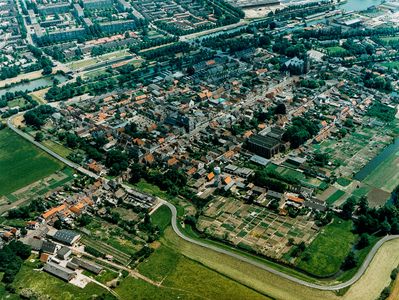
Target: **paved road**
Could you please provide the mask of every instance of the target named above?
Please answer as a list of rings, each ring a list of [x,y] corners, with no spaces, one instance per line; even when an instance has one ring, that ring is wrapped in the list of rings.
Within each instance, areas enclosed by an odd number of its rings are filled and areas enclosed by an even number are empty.
[[[244,257],[220,248],[206,244],[190,238],[186,236],[180,232],[177,226],[177,211],[175,207],[167,201],[161,200],[167,206],[171,209],[172,213],[172,225],[173,229],[178,236],[183,239],[191,243],[222,253],[241,260],[248,263],[275,274],[302,285],[321,290],[332,291],[341,289],[349,286],[356,282],[363,274],[367,268],[376,252],[381,246],[385,242],[399,237],[399,235],[387,236],[380,240],[373,248],[366,259],[362,266],[354,277],[348,281],[344,283],[332,286],[324,286],[311,283],[305,281],[286,274]]]
[[[382,245],[384,243],[388,241],[399,237],[399,235],[386,236],[375,245],[367,257],[365,261],[355,276],[347,282],[332,286],[323,286],[307,282],[271,268],[242,256],[217,247],[206,244],[190,238],[180,232],[177,226],[177,211],[174,205],[160,198],[157,199],[170,208],[172,212],[172,227],[176,234],[181,238],[191,243],[225,254],[248,263],[297,283],[316,289],[329,291],[338,290],[349,286],[356,282],[363,274],[367,268],[375,254]],[[9,118],[8,125],[12,130],[38,147],[61,161],[67,165],[97,179],[99,176],[75,164],[64,158],[47,148],[19,130],[11,123],[12,119],[24,113],[22,112]]]

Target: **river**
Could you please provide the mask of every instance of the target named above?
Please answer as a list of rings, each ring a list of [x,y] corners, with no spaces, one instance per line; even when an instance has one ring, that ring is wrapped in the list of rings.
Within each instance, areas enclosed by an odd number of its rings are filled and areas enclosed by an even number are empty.
[[[53,85],[53,81],[55,78],[59,80],[60,84],[68,80],[68,78],[60,74],[56,74],[57,75],[42,78],[34,80],[24,83],[20,83],[8,88],[1,89],[0,92],[0,97],[4,95],[8,92],[15,93],[13,92],[20,91],[28,91],[30,92],[36,89],[36,88],[49,86]]]
[[[399,148],[399,138],[397,138],[394,143],[390,145],[386,148],[378,155],[373,159],[357,173],[353,178],[359,181],[362,181],[372,172],[383,162]]]

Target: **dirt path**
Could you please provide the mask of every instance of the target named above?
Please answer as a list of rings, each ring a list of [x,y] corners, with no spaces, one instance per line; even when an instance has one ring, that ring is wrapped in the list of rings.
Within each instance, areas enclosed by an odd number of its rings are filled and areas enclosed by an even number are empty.
[[[21,115],[20,115],[16,117],[12,120],[12,124],[18,127],[18,126],[25,127],[27,126],[23,123],[24,117],[22,113]]]

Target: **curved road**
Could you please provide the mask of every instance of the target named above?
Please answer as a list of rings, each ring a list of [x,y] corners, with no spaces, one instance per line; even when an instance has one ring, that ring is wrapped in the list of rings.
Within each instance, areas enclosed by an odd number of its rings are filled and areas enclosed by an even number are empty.
[[[349,286],[356,282],[363,274],[369,265],[375,254],[382,245],[385,242],[399,237],[399,235],[386,236],[377,243],[370,252],[359,270],[354,277],[347,282],[332,286],[324,286],[311,283],[286,274],[242,256],[228,251],[193,239],[186,236],[180,232],[177,226],[177,211],[174,205],[160,198],[157,199],[170,208],[172,213],[172,227],[176,234],[181,238],[191,243],[225,254],[275,274],[302,285],[321,290],[332,291],[341,289]],[[64,163],[69,166],[97,179],[99,176],[73,163],[47,148],[16,128],[10,121],[16,117],[26,112],[22,112],[13,116],[8,119],[8,126],[15,132],[35,145]]]
[[[191,243],[222,253],[238,259],[275,274],[302,285],[321,290],[332,291],[341,289],[349,286],[356,282],[363,274],[367,268],[375,254],[384,242],[397,238],[399,238],[399,235],[387,236],[380,240],[373,248],[370,252],[365,261],[359,270],[353,278],[348,281],[344,283],[332,286],[324,286],[311,283],[286,274],[277,270],[254,261],[242,256],[217,247],[203,243],[185,236],[184,234],[180,232],[177,226],[177,211],[174,205],[166,201],[162,200],[164,204],[170,208],[172,212],[172,225],[173,229],[178,236],[183,239]]]

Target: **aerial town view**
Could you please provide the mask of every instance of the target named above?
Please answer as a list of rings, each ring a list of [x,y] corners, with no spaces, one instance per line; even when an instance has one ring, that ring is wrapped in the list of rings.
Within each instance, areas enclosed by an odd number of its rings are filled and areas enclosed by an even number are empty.
[[[0,0],[0,299],[63,300],[199,299],[212,300],[357,300],[399,300],[399,1],[388,0]]]

